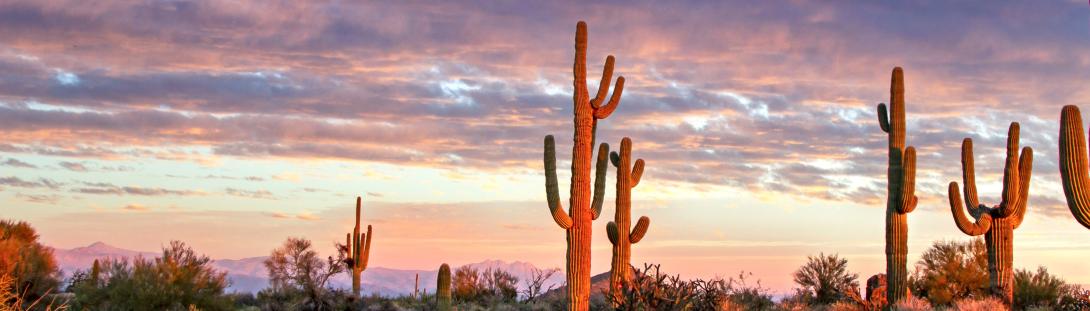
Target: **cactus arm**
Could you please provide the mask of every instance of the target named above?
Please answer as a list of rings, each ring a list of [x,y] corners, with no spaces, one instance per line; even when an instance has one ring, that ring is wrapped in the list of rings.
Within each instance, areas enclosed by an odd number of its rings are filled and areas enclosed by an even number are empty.
[[[610,155],[610,161],[614,167],[619,167],[620,165],[620,158],[617,152],[611,152]]]
[[[962,145],[962,163],[964,188],[965,202],[965,206],[968,212],[973,215],[979,215],[981,207],[979,203],[976,191],[974,161],[972,141],[970,138],[964,138]]]
[[[619,233],[619,229],[617,224],[613,221],[609,221],[606,226],[607,232],[607,236],[609,240],[612,245],[617,245],[618,241]]]
[[[1019,170],[1019,156],[1018,152],[1019,134],[1019,124],[1016,122],[1012,122],[1009,127],[1007,145],[1007,152],[1003,178],[1003,188],[1001,201],[997,210],[997,217],[1007,217],[1012,214],[1020,199],[1019,183],[1020,179],[1018,178]]]
[[[555,142],[552,135],[546,135],[544,142],[545,146],[544,159],[544,167],[546,175],[546,189],[548,206],[555,222],[563,229],[569,229],[572,225],[572,219],[563,209],[559,197],[558,182],[556,174]]]
[[[621,76],[617,78],[612,94],[610,97],[609,101],[606,105],[599,108],[595,109],[594,114],[595,119],[604,119],[611,115],[618,105],[620,99],[622,95],[625,81],[625,77]]]
[[[1028,202],[1028,192],[1030,185],[1032,171],[1033,151],[1029,146],[1023,148],[1020,159],[1019,167],[1020,189],[1018,204],[1014,206],[1012,225],[1014,229],[1017,229],[1023,221],[1025,215]]]
[[[357,263],[360,267],[361,270],[365,270],[367,268],[369,256],[369,252],[371,244],[371,240],[373,235],[371,225],[367,225],[367,231],[366,236],[361,236],[361,242],[362,246],[360,258]]]
[[[644,164],[645,164],[643,159],[637,159],[632,169],[631,176],[631,187],[636,187],[639,183],[641,179],[644,168]]]
[[[911,146],[905,149],[902,174],[903,176],[901,194],[902,203],[898,204],[898,212],[903,214],[912,212],[916,206],[917,198],[914,194],[915,180],[915,171],[916,153],[915,148]]]
[[[884,103],[880,103],[877,108],[880,127],[884,132],[888,133],[890,130],[887,108]]]
[[[609,85],[611,81],[614,67],[614,62],[615,60],[613,55],[609,55],[606,59],[601,81],[595,97],[590,101],[592,108],[598,109],[603,101],[604,101],[608,91]]]
[[[594,187],[592,206],[592,220],[596,220],[600,215],[604,201],[604,197],[607,167],[607,162],[606,158],[609,153],[609,146],[605,143],[601,143],[599,148],[598,155],[596,162],[596,173]]]
[[[1063,187],[1069,209],[1078,222],[1090,230],[1090,182],[1086,142],[1082,126],[1081,114],[1077,106],[1069,105],[1063,108],[1061,116],[1061,125],[1059,137],[1060,170]]]
[[[649,226],[649,218],[646,216],[641,216],[637,223],[630,234],[630,243],[634,244],[639,242],[643,238],[647,231]]]
[[[959,194],[957,182],[951,182],[948,189],[950,206],[953,217],[958,228],[964,233],[970,236],[978,236],[988,232],[991,226],[991,216],[987,213],[981,213],[974,223],[968,220],[960,209],[962,203]]]

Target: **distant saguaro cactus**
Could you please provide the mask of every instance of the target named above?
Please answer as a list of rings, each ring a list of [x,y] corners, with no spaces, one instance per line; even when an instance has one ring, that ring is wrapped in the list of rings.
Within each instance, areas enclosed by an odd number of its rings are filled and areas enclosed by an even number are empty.
[[[905,147],[905,88],[902,68],[896,67],[892,72],[890,92],[890,110],[887,117],[887,109],[885,104],[878,104],[878,116],[881,129],[888,133],[889,163],[887,181],[887,200],[885,242],[887,283],[886,290],[887,306],[892,306],[906,297],[908,280],[907,263],[907,214],[913,211],[917,204],[917,198],[914,193],[915,165],[916,152],[913,146]]]
[[[624,78],[619,76],[609,101],[605,102],[613,72],[614,59],[613,55],[607,56],[600,85],[594,98],[590,98],[586,83],[587,26],[581,20],[577,25],[574,73],[574,142],[572,155],[570,193],[570,209],[566,214],[561,205],[556,174],[555,142],[552,135],[545,136],[544,166],[546,177],[546,189],[548,206],[554,220],[561,228],[566,230],[567,240],[566,270],[567,274],[567,291],[570,310],[589,310],[592,221],[598,218],[602,207],[607,166],[608,144],[600,144],[596,166],[596,177],[594,183],[593,204],[590,195],[591,178],[590,174],[597,121],[608,117],[617,107],[623,90]]]
[[[608,223],[606,228],[608,237],[613,246],[613,252],[610,279],[610,286],[611,294],[615,297],[612,301],[619,301],[623,300],[622,285],[632,281],[632,268],[630,263],[631,251],[631,245],[639,242],[647,231],[649,224],[649,218],[645,216],[640,217],[635,227],[630,230],[631,222],[631,189],[637,186],[641,178],[644,167],[644,159],[637,159],[633,165],[631,158],[631,140],[627,137],[623,137],[619,154],[615,152],[610,154],[611,163],[617,168],[615,220]]]
[[[451,274],[450,267],[445,263],[441,265],[438,273],[436,294],[437,304],[438,311],[447,311],[452,310],[451,296]]]
[[[1082,127],[1081,114],[1077,106],[1069,105],[1063,108],[1061,116],[1061,125],[1059,137],[1060,170],[1064,192],[1068,206],[1076,220],[1086,228],[1090,229],[1090,192],[1090,177],[1088,177],[1088,161],[1086,141]]]
[[[367,267],[372,235],[372,228],[369,224],[365,233],[361,233],[360,221],[361,217],[361,197],[357,197],[355,216],[355,226],[353,232],[346,235],[346,245],[348,256],[345,262],[352,273],[352,283],[353,293],[358,297],[361,291],[360,278],[362,273]]]
[[[959,209],[962,204],[957,182],[950,182],[949,187],[949,200],[953,217],[958,228],[967,235],[974,236],[984,235],[988,254],[988,266],[991,291],[1009,306],[1013,301],[1013,230],[1019,227],[1025,215],[1031,176],[1033,151],[1029,146],[1023,148],[1020,157],[1018,153],[1019,137],[1019,124],[1012,121],[1008,134],[1006,162],[1004,172],[1002,198],[998,205],[991,207],[979,204],[976,192],[973,151],[971,139],[967,138],[962,143],[962,161],[965,201],[963,205],[976,222],[969,221]]]

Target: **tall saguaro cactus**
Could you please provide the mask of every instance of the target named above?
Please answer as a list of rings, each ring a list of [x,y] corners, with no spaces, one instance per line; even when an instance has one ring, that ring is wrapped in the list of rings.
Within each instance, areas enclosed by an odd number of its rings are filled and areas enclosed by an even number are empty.
[[[449,265],[445,263],[440,266],[437,278],[437,287],[436,291],[437,307],[438,311],[447,311],[452,310],[451,293],[451,273]]]
[[[361,289],[360,284],[361,273],[367,268],[372,235],[372,229],[371,224],[367,226],[366,233],[361,233],[360,221],[361,217],[361,197],[357,197],[355,216],[355,226],[352,233],[346,234],[346,245],[348,252],[346,263],[351,270],[352,276],[352,283],[353,293],[358,297]]]
[[[548,206],[555,222],[567,233],[567,257],[566,261],[567,291],[570,310],[589,310],[592,221],[598,218],[601,210],[604,191],[608,145],[604,143],[600,146],[597,159],[593,198],[592,203],[590,190],[591,180],[590,171],[597,121],[608,117],[617,107],[623,90],[624,78],[619,76],[609,102],[604,102],[612,76],[614,60],[613,55],[607,56],[600,85],[594,98],[590,98],[586,83],[587,26],[581,20],[577,25],[574,73],[574,142],[572,155],[569,211],[565,213],[560,203],[556,169],[555,145],[554,138],[550,135],[545,137],[544,165],[546,177],[546,189]]]
[[[992,208],[979,203],[976,192],[972,139],[966,138],[962,143],[962,162],[965,202],[965,208],[975,221],[968,220],[960,210],[961,201],[957,182],[950,182],[949,187],[949,198],[952,214],[958,228],[964,233],[970,236],[984,235],[988,253],[988,265],[991,291],[1009,306],[1013,300],[1013,230],[1019,227],[1025,215],[1032,168],[1032,147],[1023,147],[1020,157],[1018,153],[1019,137],[1019,124],[1012,121],[1008,134],[1006,162],[1004,172],[1002,197],[1000,203]]]
[[[1061,125],[1059,137],[1060,170],[1064,192],[1069,209],[1078,222],[1090,230],[1090,178],[1088,174],[1088,161],[1086,141],[1082,127],[1081,114],[1077,106],[1069,105],[1063,108],[1061,118]]]
[[[640,217],[635,226],[630,232],[631,220],[631,189],[637,186],[641,178],[644,167],[644,159],[637,159],[633,165],[631,158],[631,140],[627,137],[623,137],[619,154],[615,152],[610,154],[611,163],[617,168],[616,195],[616,206],[615,219],[607,224],[607,233],[609,240],[613,246],[613,252],[610,279],[611,294],[615,297],[614,301],[620,301],[623,295],[620,290],[622,285],[631,281],[632,277],[632,268],[630,263],[631,253],[631,245],[639,242],[647,231],[649,224],[649,218],[645,216]]]
[[[892,74],[890,92],[890,110],[888,114],[885,103],[877,105],[880,128],[888,134],[889,144],[889,155],[885,241],[886,245],[886,273],[887,277],[886,298],[890,307],[906,297],[908,277],[907,268],[907,214],[913,211],[917,204],[917,198],[914,194],[915,164],[915,147],[905,147],[905,109],[903,69],[899,67],[895,67]]]

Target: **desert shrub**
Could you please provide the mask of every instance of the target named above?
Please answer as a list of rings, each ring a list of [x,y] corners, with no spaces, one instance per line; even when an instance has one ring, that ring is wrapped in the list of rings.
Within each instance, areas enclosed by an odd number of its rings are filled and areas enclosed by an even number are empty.
[[[561,270],[557,268],[547,269],[545,270],[533,267],[530,273],[529,279],[524,280],[526,289],[522,293],[527,303],[532,304],[536,301],[538,297],[554,288],[556,284],[551,284],[547,287],[545,286],[548,279]]]
[[[931,303],[937,306],[948,306],[956,300],[974,297],[982,297],[988,295],[987,251],[983,239],[975,239],[968,242],[943,241],[936,242],[922,254],[910,281],[910,286],[914,295],[928,299]]]
[[[468,266],[462,266],[455,270],[452,277],[452,298],[462,306],[459,310],[476,307],[497,308],[505,304],[510,304],[516,302],[518,295],[518,278],[505,271],[490,268],[480,271]]]
[[[289,238],[278,248],[274,249],[264,263],[269,275],[270,286],[259,293],[259,300],[263,308],[270,310],[329,310],[337,303],[335,298],[327,287],[327,282],[332,276],[345,271],[345,267],[341,264],[343,253],[336,258],[331,256],[323,260],[312,247],[312,243],[308,240],[301,238]]]
[[[72,285],[75,296],[73,303],[75,309],[106,310],[185,310],[192,307],[204,310],[231,310],[232,301],[223,293],[227,285],[225,272],[217,271],[211,267],[211,259],[203,255],[199,255],[183,243],[178,241],[172,241],[168,247],[164,248],[161,257],[150,260],[139,257],[133,260],[131,264],[125,260],[103,260],[101,271],[91,274],[89,278],[98,282],[82,282]]]
[[[753,276],[742,271],[736,278],[703,280],[682,280],[679,275],[669,275],[662,272],[659,265],[645,264],[644,269],[635,271],[631,284],[622,284],[620,298],[605,293],[593,297],[602,297],[619,310],[771,310],[775,305],[769,290],[761,286],[758,280],[753,286],[746,281]]]
[[[60,274],[51,249],[39,244],[37,232],[27,223],[4,220],[0,220],[0,275],[11,276],[11,285],[8,290],[15,297],[20,297],[25,301],[35,301],[52,292],[58,291],[59,279]]]
[[[1060,302],[1060,298],[1075,289],[1060,278],[1049,274],[1045,267],[1039,267],[1035,273],[1022,269],[1015,270],[1014,281],[1014,297],[1013,304],[1016,309],[1023,309],[1034,307],[1053,308]]]
[[[824,305],[832,304],[841,301],[850,301],[850,295],[847,291],[858,287],[856,274],[847,271],[847,260],[840,258],[836,255],[826,255],[822,253],[817,256],[808,256],[808,262],[799,268],[793,275],[795,283],[801,287],[802,291],[809,294],[812,298],[812,303]]]
[[[1085,290],[1074,285],[1072,285],[1069,290],[1060,297],[1059,301],[1055,307],[1055,310],[1071,311],[1080,310],[1090,310],[1090,290]]]
[[[932,310],[932,305],[926,300],[922,298],[914,296],[908,296],[903,299],[892,306],[891,309],[895,311],[927,311]]]
[[[1008,310],[1007,306],[998,298],[991,296],[987,296],[979,299],[963,299],[955,301],[951,309],[949,310],[964,311],[980,311],[1003,310]]]

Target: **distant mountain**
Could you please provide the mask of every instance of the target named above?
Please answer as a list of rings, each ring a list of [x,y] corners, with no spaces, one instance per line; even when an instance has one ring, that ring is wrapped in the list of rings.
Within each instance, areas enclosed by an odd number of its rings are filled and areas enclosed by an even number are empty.
[[[370,267],[360,276],[364,294],[377,294],[385,296],[396,296],[410,294],[414,289],[416,274],[420,275],[420,291],[426,290],[430,293],[434,293],[436,281],[437,270],[407,270],[378,267]],[[140,256],[148,259],[158,257],[160,253],[134,251],[119,248],[100,242],[96,242],[88,246],[69,249],[54,249],[54,254],[62,271],[68,276],[77,270],[88,270],[95,259],[130,259]],[[238,259],[215,259],[212,264],[217,269],[227,272],[230,283],[228,291],[256,293],[269,285],[264,262],[267,256]],[[529,263],[521,262],[507,262],[499,260],[488,260],[467,265],[481,271],[490,268],[505,271],[519,278],[519,288],[524,289],[523,280],[528,279],[536,267]],[[348,274],[339,274],[330,281],[332,288],[351,288],[351,281]],[[551,285],[559,286],[564,283],[563,271],[553,275],[545,284]]]

